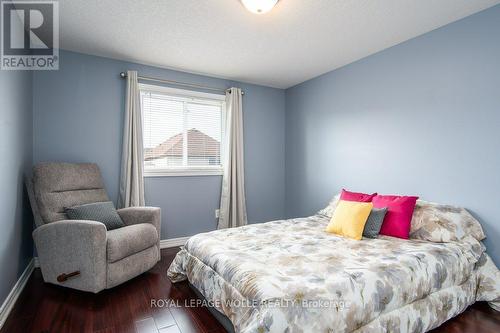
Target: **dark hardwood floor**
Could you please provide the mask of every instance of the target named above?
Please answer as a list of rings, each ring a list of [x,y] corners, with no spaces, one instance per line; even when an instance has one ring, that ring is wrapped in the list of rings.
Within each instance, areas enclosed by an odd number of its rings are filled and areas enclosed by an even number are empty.
[[[43,283],[40,270],[36,269],[23,291],[0,333],[34,332],[41,333],[70,332],[100,332],[104,333],[119,332],[134,332],[187,333],[191,332],[222,333],[224,329],[205,307],[190,307],[189,301],[198,298],[186,283],[172,284],[166,276],[166,270],[179,248],[162,249],[162,260],[150,271],[114,289],[104,291],[96,295],[72,290]],[[455,333],[468,332],[500,332],[500,314],[491,309],[484,303],[476,303],[459,316],[449,321],[434,331]],[[158,304],[166,307],[151,307],[151,299],[160,300]]]

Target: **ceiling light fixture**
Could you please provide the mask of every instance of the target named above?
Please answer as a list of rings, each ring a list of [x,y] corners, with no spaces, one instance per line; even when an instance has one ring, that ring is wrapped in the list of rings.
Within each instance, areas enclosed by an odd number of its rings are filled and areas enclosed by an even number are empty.
[[[244,5],[246,9],[253,13],[258,14],[263,14],[268,12],[277,4],[278,0],[241,0],[242,4]]]

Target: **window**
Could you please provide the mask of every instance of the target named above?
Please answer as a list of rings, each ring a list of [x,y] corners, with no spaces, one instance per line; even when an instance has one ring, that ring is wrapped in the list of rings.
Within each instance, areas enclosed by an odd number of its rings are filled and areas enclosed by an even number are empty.
[[[225,109],[225,96],[149,85],[140,85],[140,94],[143,119],[144,165],[144,176],[165,176],[218,175],[222,174],[221,154],[222,150],[223,128]]]

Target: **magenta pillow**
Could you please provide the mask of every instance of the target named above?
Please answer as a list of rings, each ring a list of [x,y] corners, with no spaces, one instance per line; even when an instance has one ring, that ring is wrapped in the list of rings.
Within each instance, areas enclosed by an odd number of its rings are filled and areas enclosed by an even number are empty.
[[[355,192],[351,192],[344,189],[342,189],[340,200],[350,201],[359,202],[372,202],[372,200],[377,194],[378,193],[368,194],[361,193]]]
[[[373,198],[372,203],[375,208],[382,208],[387,207],[388,209],[383,222],[380,232],[380,234],[404,239],[408,239],[411,225],[411,221],[413,213],[418,197],[414,196],[404,196],[382,195],[378,195]]]

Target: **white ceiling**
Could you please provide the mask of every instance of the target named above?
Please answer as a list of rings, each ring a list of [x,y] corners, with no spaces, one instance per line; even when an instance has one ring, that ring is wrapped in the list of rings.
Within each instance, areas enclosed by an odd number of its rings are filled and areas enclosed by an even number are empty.
[[[500,0],[281,0],[271,12],[263,15],[255,15],[245,10],[238,0],[60,0],[61,48],[70,50],[207,75],[280,88],[287,88],[454,21],[497,4]]]

